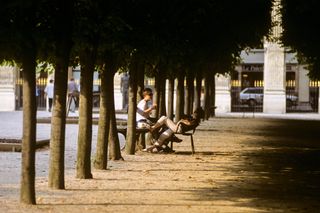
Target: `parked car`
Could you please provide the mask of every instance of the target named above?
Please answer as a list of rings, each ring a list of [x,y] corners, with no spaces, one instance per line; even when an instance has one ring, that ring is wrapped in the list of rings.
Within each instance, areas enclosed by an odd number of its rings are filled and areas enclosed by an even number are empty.
[[[263,102],[263,88],[259,87],[250,87],[246,88],[240,92],[240,101],[242,104],[246,104],[250,106],[252,106],[261,105]],[[291,107],[297,105],[298,97],[295,95],[286,95],[286,101],[287,107]]]

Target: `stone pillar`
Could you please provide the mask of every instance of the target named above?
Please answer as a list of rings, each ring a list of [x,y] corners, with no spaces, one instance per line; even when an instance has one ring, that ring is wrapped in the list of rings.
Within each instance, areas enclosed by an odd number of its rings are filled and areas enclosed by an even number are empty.
[[[225,76],[220,74],[215,76],[216,92],[216,97],[215,104],[217,108],[216,109],[216,113],[222,113],[231,112],[231,90],[230,77],[229,75],[225,75]]]
[[[281,0],[276,0],[274,3],[272,13],[272,22],[275,24],[272,29],[269,41],[265,41],[264,48],[265,48],[264,63],[264,89],[263,112],[266,113],[271,113],[282,114],[286,112],[286,107],[285,74],[286,69],[285,62],[285,56],[284,49],[279,42],[280,37],[282,32],[281,21],[281,14],[279,10],[281,6]]]
[[[309,81],[308,72],[303,66],[299,66],[298,73],[298,86],[299,102],[309,102],[309,95],[310,97],[309,90]]]
[[[15,111],[16,107],[16,98],[15,94],[16,82],[16,78],[17,68],[12,66],[0,66],[0,111]]]
[[[122,95],[120,87],[121,75],[118,73],[116,73],[114,77],[114,93],[115,105],[115,109],[117,110],[121,110],[122,108]]]
[[[286,103],[285,80],[285,60],[284,49],[278,44],[269,42],[265,42],[265,51],[264,74],[264,89],[263,112],[266,113],[271,113],[282,114],[286,112]]]

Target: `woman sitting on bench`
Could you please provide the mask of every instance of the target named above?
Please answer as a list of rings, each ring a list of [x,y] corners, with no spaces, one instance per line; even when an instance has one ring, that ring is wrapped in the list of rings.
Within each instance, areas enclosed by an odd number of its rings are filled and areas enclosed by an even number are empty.
[[[203,118],[204,113],[203,109],[200,107],[193,112],[192,116],[185,116],[176,124],[170,119],[165,116],[163,116],[157,121],[155,125],[150,128],[150,132],[153,133],[159,131],[163,126],[167,127],[167,129],[161,133],[157,140],[154,143],[154,145],[144,150],[145,151],[150,151],[152,152],[157,147],[157,151],[161,150],[163,145],[167,146],[167,144],[165,144],[166,140],[170,138],[174,133],[183,133],[194,129],[199,125],[201,118]]]

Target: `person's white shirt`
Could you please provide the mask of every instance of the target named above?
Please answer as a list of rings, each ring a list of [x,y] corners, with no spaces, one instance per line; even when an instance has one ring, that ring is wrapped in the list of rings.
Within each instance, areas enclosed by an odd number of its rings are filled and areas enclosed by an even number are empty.
[[[137,107],[136,120],[137,122],[141,120],[144,120],[149,118],[149,114],[145,113],[144,111],[148,108],[148,104],[146,100],[142,99],[138,104]]]
[[[54,96],[54,84],[52,83],[48,83],[44,91],[46,94],[48,98],[52,99]]]

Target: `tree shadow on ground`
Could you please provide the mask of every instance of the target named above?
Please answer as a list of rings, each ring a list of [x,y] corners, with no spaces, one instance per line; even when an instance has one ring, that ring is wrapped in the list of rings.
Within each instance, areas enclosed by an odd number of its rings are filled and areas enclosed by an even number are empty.
[[[303,212],[317,212],[320,207],[320,159],[319,126],[320,122],[315,121],[267,120],[265,126],[262,125],[251,129],[251,133],[263,136],[261,141],[259,137],[242,143],[250,146],[262,148],[251,151],[245,151],[238,153],[240,164],[225,166],[229,170],[229,174],[235,177],[231,180],[226,180],[218,183],[218,188],[208,188],[200,193],[195,192],[196,200],[206,200],[210,201],[227,200],[237,203],[242,206],[254,207],[269,211],[292,212],[292,211]]]
[[[197,154],[195,155],[214,155],[215,153],[216,152],[208,151],[199,151],[195,153]],[[192,155],[192,152],[190,151],[175,151],[174,154],[179,155]]]

